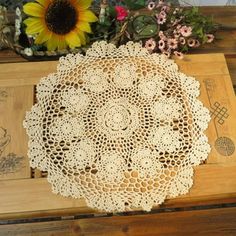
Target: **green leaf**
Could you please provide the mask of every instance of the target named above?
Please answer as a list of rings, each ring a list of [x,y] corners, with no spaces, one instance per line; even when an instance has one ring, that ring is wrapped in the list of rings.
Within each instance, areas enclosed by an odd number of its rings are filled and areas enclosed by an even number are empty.
[[[110,6],[105,10],[107,10],[109,14],[112,18],[116,18],[117,14],[117,13],[114,6]]]
[[[130,24],[131,24],[131,29],[135,36],[135,37],[140,39],[145,38],[149,38],[154,36],[157,35],[158,30],[158,25],[156,20],[154,17],[146,15],[139,15],[133,19]]]
[[[202,38],[203,36],[203,28],[199,28],[196,32],[197,35]]]
[[[145,7],[145,0],[135,0],[137,1],[129,0],[124,0],[125,5],[127,5],[127,7],[131,10],[137,10],[141,9]]]

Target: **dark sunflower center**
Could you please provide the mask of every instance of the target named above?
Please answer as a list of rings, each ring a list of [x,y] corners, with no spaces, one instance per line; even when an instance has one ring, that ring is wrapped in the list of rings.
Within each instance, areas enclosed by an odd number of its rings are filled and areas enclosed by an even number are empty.
[[[71,4],[69,0],[54,0],[48,7],[45,16],[45,21],[47,26],[49,30],[57,34],[62,35],[69,33],[69,32],[75,28],[77,21],[78,16],[75,7]]]

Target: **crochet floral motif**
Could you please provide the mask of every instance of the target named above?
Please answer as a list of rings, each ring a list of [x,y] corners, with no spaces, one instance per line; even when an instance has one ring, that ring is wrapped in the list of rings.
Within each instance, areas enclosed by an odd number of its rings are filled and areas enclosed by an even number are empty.
[[[161,204],[168,197],[174,197],[188,192],[192,185],[193,167],[200,164],[206,159],[210,151],[210,147],[206,136],[204,132],[210,120],[209,112],[197,98],[199,94],[199,83],[193,78],[179,72],[175,63],[162,55],[154,54],[150,55],[148,51],[136,43],[130,42],[117,48],[112,44],[103,42],[93,44],[85,56],[72,54],[61,58],[56,73],[42,79],[37,86],[37,95],[38,101],[26,115],[24,125],[29,136],[29,150],[30,166],[48,171],[48,180],[52,185],[53,192],[76,198],[85,198],[88,206],[109,212],[122,211],[134,208],[141,208],[148,211],[154,206]]]

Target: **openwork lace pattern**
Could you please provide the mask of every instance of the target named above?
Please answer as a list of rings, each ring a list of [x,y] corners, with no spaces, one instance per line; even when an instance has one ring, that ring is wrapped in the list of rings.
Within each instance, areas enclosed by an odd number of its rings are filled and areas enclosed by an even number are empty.
[[[131,42],[118,48],[105,42],[94,43],[85,56],[81,55],[69,55],[60,59],[57,72],[42,79],[37,87],[37,97],[38,103],[33,106],[31,111],[26,114],[24,125],[29,136],[29,151],[30,165],[44,171],[48,171],[48,180],[52,185],[53,192],[76,198],[84,198],[88,206],[107,212],[123,211],[135,208],[141,208],[149,212],[152,207],[160,204],[168,197],[174,197],[188,192],[193,183],[193,167],[199,164],[206,159],[210,150],[207,137],[204,133],[210,119],[209,112],[197,98],[199,94],[199,82],[194,79],[179,72],[176,64],[162,55],[150,54],[138,44]]]

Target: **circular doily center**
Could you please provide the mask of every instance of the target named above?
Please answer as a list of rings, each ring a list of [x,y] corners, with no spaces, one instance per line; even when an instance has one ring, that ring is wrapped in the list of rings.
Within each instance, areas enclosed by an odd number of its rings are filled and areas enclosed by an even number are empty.
[[[78,103],[80,101],[80,97],[77,95],[72,95],[69,99],[70,104],[74,105]]]
[[[105,122],[109,128],[110,128],[113,130],[124,130],[131,122],[131,118],[128,110],[123,106],[118,104],[114,104],[114,105],[107,109],[107,111],[105,114],[104,119],[105,117]]]
[[[76,151],[75,154],[76,159],[81,160],[82,160],[86,159],[87,155],[87,152],[85,150],[81,149],[80,149]]]
[[[138,114],[138,108],[130,104],[127,100],[123,99],[118,99],[116,100],[110,101],[101,108],[98,112],[98,120],[101,126],[100,127],[102,131],[106,133],[109,137],[114,137],[118,136],[123,137],[132,133],[140,122],[139,123]]]
[[[150,168],[151,167],[153,163],[152,162],[149,158],[143,158],[140,162],[141,166],[144,168]]]
[[[149,90],[154,91],[152,90],[156,90],[157,85],[156,84],[154,81],[148,81],[146,84],[146,88]]]
[[[69,123],[65,123],[61,126],[63,127],[61,128],[63,133],[68,134],[72,131],[72,125]]]
[[[101,76],[98,75],[94,75],[90,77],[90,83],[95,84],[99,84],[100,83],[102,79]]]

